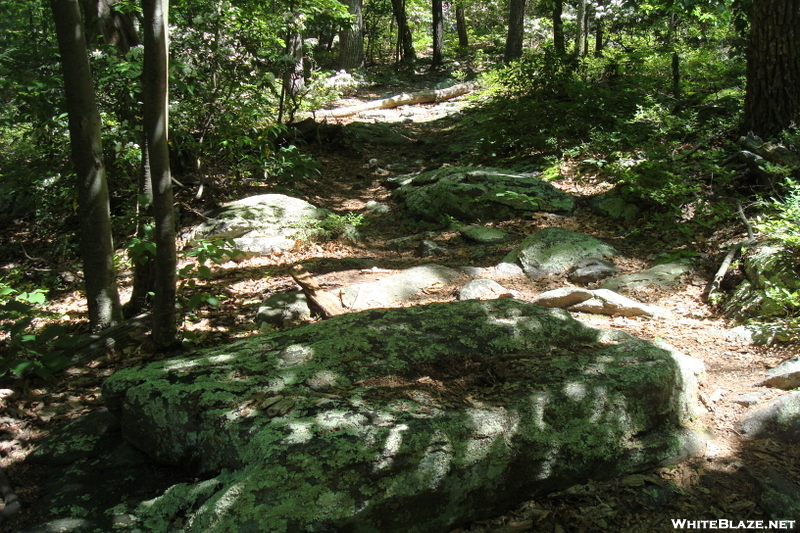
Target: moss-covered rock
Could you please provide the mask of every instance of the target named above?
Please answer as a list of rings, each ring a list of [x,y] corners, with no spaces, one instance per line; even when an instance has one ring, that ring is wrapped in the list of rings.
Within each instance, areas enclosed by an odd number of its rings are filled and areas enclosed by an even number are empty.
[[[530,235],[514,250],[505,257],[503,261],[509,263],[519,263],[528,276],[533,277],[556,274],[564,274],[580,261],[589,258],[606,258],[617,255],[617,251],[609,245],[593,237],[573,232],[557,227],[549,227],[538,231]]]
[[[742,265],[746,278],[733,291],[723,305],[723,310],[729,315],[738,320],[745,320],[750,318],[784,316],[793,310],[789,295],[800,291],[800,271],[796,252],[776,241],[769,240],[754,245],[745,251],[742,258]]]
[[[377,309],[337,317],[297,329],[255,337],[179,359],[171,359],[117,372],[103,386],[108,407],[120,416],[126,438],[158,460],[183,465],[205,481],[177,486],[138,508],[139,527],[150,532],[267,533],[313,531],[391,532],[426,533],[444,531],[503,510],[531,496],[595,478],[604,478],[673,461],[699,448],[697,434],[686,428],[696,415],[695,396],[702,363],[663,346],[619,332],[591,328],[560,311],[505,298],[497,301],[469,301],[394,309]]]
[[[492,168],[474,167],[444,167],[398,181],[401,185],[394,193],[394,197],[410,215],[434,222],[446,222],[448,216],[462,221],[497,220],[514,217],[526,212],[543,211],[561,213],[571,212],[574,208],[574,198],[532,174]]]

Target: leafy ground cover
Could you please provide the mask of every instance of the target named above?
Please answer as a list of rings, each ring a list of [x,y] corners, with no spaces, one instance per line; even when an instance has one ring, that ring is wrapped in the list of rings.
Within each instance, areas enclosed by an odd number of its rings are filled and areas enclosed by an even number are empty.
[[[196,288],[214,296],[217,306],[206,300],[187,316],[184,329],[192,333],[189,349],[222,343],[256,332],[254,316],[259,303],[275,292],[295,289],[288,268],[299,261],[320,278],[324,288],[331,289],[389,274],[362,268],[365,261],[387,271],[433,262],[451,266],[492,266],[530,232],[554,225],[598,237],[622,252],[616,263],[625,274],[651,267],[663,254],[690,255],[697,259],[693,272],[671,288],[643,289],[632,296],[671,309],[678,318],[673,320],[579,315],[580,319],[601,327],[623,330],[643,338],[662,340],[706,362],[709,371],[701,395],[711,439],[704,455],[678,464],[608,482],[593,482],[528,502],[506,514],[476,523],[457,532],[675,531],[672,520],[765,519],[757,503],[760,487],[757,480],[769,467],[796,481],[800,480],[800,444],[741,440],[735,424],[748,407],[735,401],[741,393],[751,391],[767,369],[796,353],[796,346],[757,347],[727,337],[724,332],[732,325],[704,300],[704,290],[730,243],[747,237],[745,227],[737,222],[719,225],[691,223],[690,213],[673,225],[658,221],[633,229],[592,213],[585,200],[612,187],[597,161],[586,163],[584,155],[549,160],[556,167],[554,185],[578,197],[580,205],[570,217],[541,214],[494,223],[514,238],[500,245],[479,246],[463,241],[456,231],[430,227],[405,218],[395,209],[384,215],[365,215],[359,219],[363,242],[354,244],[338,239],[322,242],[307,241],[292,251],[207,266],[211,275],[196,280]],[[501,155],[481,151],[488,145],[470,135],[470,121],[481,118],[481,114],[468,114],[435,121],[398,124],[393,127],[412,142],[399,147],[367,143],[357,148],[310,142],[306,148],[313,154],[321,173],[278,184],[288,192],[347,217],[347,213],[366,213],[367,201],[391,204],[390,194],[383,181],[387,175],[414,172],[456,162],[467,151],[474,160],[504,157],[510,164],[519,163],[519,149],[507,146]],[[22,504],[22,510],[1,528],[10,533],[35,522],[28,505],[39,497],[48,477],[48,469],[24,464],[23,459],[40,440],[56,428],[104,405],[99,392],[103,379],[118,369],[154,359],[144,331],[136,331],[111,354],[83,367],[68,369],[56,379],[5,380],[0,386],[0,446],[2,462]],[[451,252],[435,259],[418,257],[414,251],[389,250],[387,240],[422,232]],[[58,317],[70,317],[68,328],[80,332],[84,310],[78,292],[65,290],[51,299],[46,311]],[[533,282],[526,280],[506,281],[507,288],[518,290],[525,301],[544,291],[569,283],[562,277],[549,277]],[[23,224],[10,227],[5,243],[24,243],[17,253],[5,252],[5,263],[26,261],[27,250],[37,250],[37,244],[28,242]],[[456,286],[433,286],[416,303],[454,300]],[[238,186],[227,193],[240,197],[275,190],[276,184]],[[780,392],[765,390],[761,403],[777,396]],[[123,278],[126,292],[130,281],[129,275]],[[372,98],[376,94],[362,93],[361,98]],[[184,266],[195,260],[187,256]]]

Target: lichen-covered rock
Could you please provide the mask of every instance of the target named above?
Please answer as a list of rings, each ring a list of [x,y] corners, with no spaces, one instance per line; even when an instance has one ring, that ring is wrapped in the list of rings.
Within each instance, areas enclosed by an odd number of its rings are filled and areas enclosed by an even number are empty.
[[[361,310],[388,306],[400,301],[408,300],[420,295],[423,291],[437,287],[450,282],[462,275],[459,271],[440,265],[431,264],[429,265],[422,265],[406,269],[386,278],[377,281],[352,285],[341,289],[341,298],[343,303],[348,309]]]
[[[561,308],[573,311],[601,314],[627,316],[665,317],[672,316],[668,310],[655,306],[638,302],[627,297],[606,289],[591,290],[577,287],[564,287],[542,293],[535,298],[533,303],[544,306]]]
[[[445,167],[427,172],[399,181],[402,185],[394,192],[394,197],[410,215],[434,222],[445,222],[448,216],[462,221],[491,220],[510,218],[526,212],[541,211],[564,213],[574,210],[574,201],[572,197],[534,175],[492,168],[474,167]]]
[[[740,434],[746,438],[770,438],[784,441],[797,442],[800,438],[800,392],[790,392],[771,401],[763,408],[749,412],[743,417],[739,424]]]
[[[613,263],[596,258],[587,258],[576,263],[570,270],[568,278],[571,282],[586,284],[593,283],[611,276],[618,273],[619,270]]]
[[[549,227],[536,232],[530,235],[514,250],[504,258],[504,262],[513,263],[518,262],[529,277],[537,277],[548,275],[565,273],[578,262],[589,257],[596,258],[605,258],[617,255],[617,251],[609,245],[593,237],[576,233],[557,227]]]
[[[227,203],[194,230],[191,240],[228,238],[233,239],[238,249],[254,253],[270,253],[276,250],[289,250],[296,244],[296,236],[311,220],[324,218],[329,212],[323,209],[318,208],[303,200],[279,194],[263,194]]]
[[[507,289],[495,281],[490,279],[482,278],[478,278],[470,281],[458,290],[458,300],[469,300],[473,299],[486,300],[509,297],[519,297],[518,291]]]
[[[462,227],[459,231],[462,236],[471,241],[483,244],[498,244],[508,241],[511,237],[507,232],[486,226],[476,225]]]
[[[255,320],[258,325],[265,324],[279,327],[283,327],[291,325],[296,325],[311,318],[311,312],[306,295],[300,291],[291,291],[275,294],[270,297],[258,308]]]
[[[602,286],[603,289],[608,289],[614,291],[624,291],[637,288],[655,285],[666,286],[673,285],[684,275],[692,270],[691,262],[686,260],[681,260],[655,266],[640,272],[618,276],[606,281]]]
[[[185,357],[116,372],[103,386],[108,408],[119,415],[126,438],[158,460],[185,466],[204,481],[177,485],[137,509],[138,527],[146,532],[269,533],[323,531],[432,533],[445,531],[505,510],[526,498],[594,478],[605,478],[673,461],[699,449],[702,439],[686,426],[700,413],[694,402],[702,363],[662,345],[641,340],[621,332],[596,329],[572,319],[566,312],[508,299],[484,302],[470,301],[353,313],[288,331],[254,337]]]
[[[757,317],[785,316],[789,310],[782,302],[774,297],[784,292],[789,294],[800,290],[800,270],[798,266],[797,253],[776,241],[765,241],[751,246],[742,256],[742,263],[746,278],[734,290],[722,306],[725,313],[738,320]]]

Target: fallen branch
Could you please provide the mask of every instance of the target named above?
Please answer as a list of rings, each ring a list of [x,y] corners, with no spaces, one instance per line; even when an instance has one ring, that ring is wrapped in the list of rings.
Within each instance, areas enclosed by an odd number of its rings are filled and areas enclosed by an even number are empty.
[[[722,282],[735,258],[741,250],[743,246],[748,246],[756,242],[755,235],[751,224],[747,219],[740,202],[737,201],[737,210],[740,217],[744,223],[748,234],[748,238],[738,243],[732,245],[722,262],[713,279],[708,287],[707,296],[707,300],[712,301],[720,290]]]
[[[422,91],[413,93],[404,93],[384,99],[375,100],[361,104],[328,110],[320,110],[315,113],[315,117],[321,118],[332,117],[342,117],[354,115],[360,112],[373,109],[385,109],[422,103],[435,102],[451,99],[473,91],[480,87],[480,82],[472,81],[458,84],[444,89]]]
[[[296,264],[291,268],[290,273],[292,277],[309,299],[320,311],[324,318],[344,314],[346,311],[335,296],[321,289],[318,283],[308,271],[300,264]]]

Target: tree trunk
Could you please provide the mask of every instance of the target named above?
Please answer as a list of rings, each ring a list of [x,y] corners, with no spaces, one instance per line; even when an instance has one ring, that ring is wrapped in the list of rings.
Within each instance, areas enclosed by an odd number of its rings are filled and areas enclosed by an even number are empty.
[[[353,15],[353,19],[340,33],[340,42],[339,69],[351,70],[363,68],[364,64],[364,49],[363,42],[364,26],[362,12],[362,0],[341,0],[348,8],[350,14]]]
[[[397,23],[398,31],[398,43],[401,55],[401,61],[405,62],[414,61],[416,56],[413,46],[413,41],[411,31],[407,19],[404,0],[392,0],[392,6],[394,17]]]
[[[155,256],[149,249],[142,247],[131,258],[133,265],[133,280],[131,297],[124,307],[124,314],[126,318],[141,314],[149,305],[150,295],[155,289]],[[143,134],[142,149],[142,170],[139,176],[136,221],[137,230],[136,235],[140,241],[151,241],[153,237],[152,231],[148,230],[151,226],[153,193],[147,140],[147,136]]]
[[[555,0],[553,6],[552,17],[553,31],[554,47],[558,56],[563,56],[565,53],[565,42],[564,37],[562,16],[563,8],[563,0]]]
[[[456,6],[456,22],[459,45],[460,48],[468,48],[469,43],[465,11],[465,7],[463,1],[459,1]]]
[[[109,327],[120,321],[122,316],[113,261],[114,248],[111,230],[109,199],[101,140],[101,118],[97,107],[78,0],[51,0],[63,70],[68,115],[72,157],[77,177],[77,188],[81,234],[81,247],[87,302],[91,327],[96,331]]]
[[[752,7],[750,25],[750,38],[747,62],[744,120],[746,129],[764,138],[771,136],[793,124],[800,124],[800,0],[757,0]]]
[[[575,45],[575,56],[580,59],[584,53],[583,45],[585,24],[586,6],[586,0],[578,0],[576,23],[577,22]]]
[[[162,350],[173,346],[177,341],[176,290],[176,251],[172,183],[169,161],[168,138],[168,0],[142,0],[145,51],[143,76],[144,82],[144,123],[153,193],[153,212],[155,221],[154,242],[156,246],[153,312],[153,339],[156,349]]]
[[[292,22],[287,30],[286,45],[286,55],[287,59],[286,68],[283,78],[283,100],[279,116],[279,121],[282,121],[284,106],[288,109],[289,122],[293,121],[294,114],[298,106],[298,98],[305,86],[303,62],[303,40],[301,32],[302,24],[300,18],[300,13],[294,13]]]
[[[139,44],[138,37],[130,13],[122,13],[113,8],[120,0],[83,0],[84,13],[87,27],[86,33],[87,43],[94,43],[103,42],[115,46],[124,53],[128,52],[132,47]]]
[[[444,36],[443,21],[443,0],[432,0],[432,24],[433,44],[432,67],[435,68],[439,67],[442,63],[443,57],[443,40]]]
[[[595,19],[595,42],[594,55],[597,59],[603,57],[604,40],[604,36],[603,19],[599,17]]]
[[[524,17],[526,0],[510,0],[508,30],[504,56],[504,61],[508,63],[521,57],[523,48],[524,28]]]

